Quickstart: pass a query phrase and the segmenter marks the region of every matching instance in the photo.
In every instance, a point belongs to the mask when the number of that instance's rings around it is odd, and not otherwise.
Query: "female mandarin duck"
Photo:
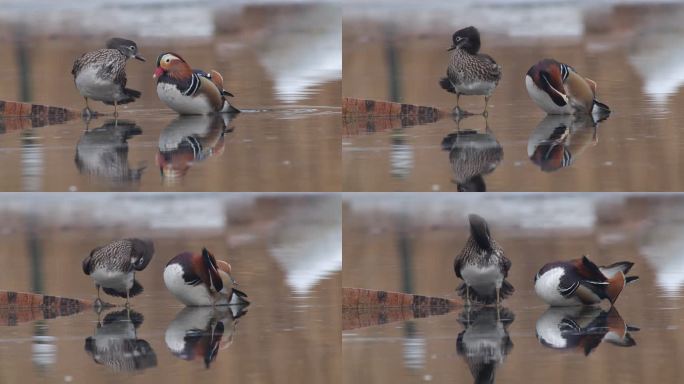
[[[479,53],[481,43],[479,31],[471,25],[454,33],[452,37],[452,46],[446,51],[452,51],[447,70],[447,77],[441,79],[439,83],[444,90],[457,95],[457,104],[453,112],[459,116],[462,112],[459,105],[460,95],[483,95],[485,99],[485,105],[483,115],[487,116],[487,106],[492,93],[500,80],[502,68],[491,56]]]
[[[163,274],[164,283],[175,297],[188,306],[244,305],[249,304],[246,294],[235,288],[237,284],[232,277],[230,264],[222,260],[218,260],[204,247],[201,254],[188,252],[181,253],[170,260],[165,267]]]
[[[133,41],[121,38],[113,38],[107,41],[106,48],[85,53],[74,61],[72,72],[77,89],[85,99],[86,105],[84,116],[90,116],[94,114],[88,103],[88,99],[98,100],[115,107],[114,116],[117,116],[117,108],[119,104],[125,104],[133,102],[141,96],[140,92],[126,87],[127,83],[125,68],[128,59],[133,58],[142,61],[146,60],[138,54],[137,44]]]
[[[610,113],[609,107],[596,99],[596,91],[597,87],[595,82],[578,74],[573,67],[552,59],[543,59],[529,69],[525,79],[526,88],[530,97],[541,108],[549,114],[568,114],[583,113],[605,115]]]
[[[161,101],[180,114],[193,114],[197,115],[215,113],[238,113],[241,112],[227,101],[226,96],[234,96],[223,88],[223,78],[217,71],[212,70],[208,73],[201,70],[193,70],[186,61],[177,54],[168,52],[162,54],[157,58],[156,67],[153,77],[157,79],[157,93]]]
[[[608,299],[612,305],[617,299],[625,285],[637,280],[638,276],[626,276],[634,263],[624,261],[600,267],[589,260],[586,255],[581,258],[569,261],[552,262],[544,265],[535,277],[535,290],[538,296],[548,304],[554,306],[592,305],[598,304],[604,299]]]

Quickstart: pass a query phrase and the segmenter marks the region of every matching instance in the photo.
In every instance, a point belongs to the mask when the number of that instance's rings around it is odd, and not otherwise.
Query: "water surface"
[[[112,120],[113,107],[91,101],[91,108],[107,115],[86,123],[78,119],[62,124],[31,128],[31,124],[18,124],[15,119],[0,120],[0,158],[5,165],[0,171],[0,191],[91,191],[114,190],[141,191],[339,191],[340,169],[339,165],[341,61],[341,6],[334,4],[282,4],[260,5],[220,3],[214,4],[168,4],[162,7],[148,2],[125,6],[104,1],[83,7],[67,2],[52,3],[52,8],[31,8],[32,3],[10,4],[2,16],[4,26],[0,30],[0,49],[8,54],[2,56],[0,99],[60,106],[79,111],[86,105],[74,86],[71,71],[74,60],[86,51],[102,48],[109,37],[119,35],[135,40],[146,62],[132,60],[127,63],[127,87],[142,91],[142,97],[134,103],[121,106],[117,124]],[[194,68],[215,69],[224,75],[224,87],[236,96],[230,101],[244,113],[223,122],[205,118],[181,118],[158,99],[152,75],[157,55],[169,51],[177,52]],[[99,139],[84,139],[88,131],[98,129]],[[104,11],[110,16],[108,23],[96,23]],[[106,128],[128,124],[130,129]],[[78,145],[87,147],[81,153],[77,155]]]
[[[343,19],[344,75],[342,96],[435,106],[449,113],[455,105],[455,97],[439,88],[438,80],[445,75],[452,32],[472,24],[481,30],[483,52],[489,54],[503,67],[503,76],[490,102],[488,119],[474,115],[457,123],[448,116],[433,124],[387,126],[377,122],[360,125],[386,129],[345,129],[343,140],[343,188],[348,191],[445,191],[468,190],[506,191],[680,191],[684,186],[679,170],[680,150],[683,144],[681,111],[682,51],[679,42],[684,35],[680,22],[684,9],[682,5],[616,4],[605,6],[586,4],[525,4],[495,2],[466,2],[457,8],[438,2],[402,2],[395,6],[384,2],[362,7],[345,7]],[[529,99],[524,84],[525,73],[534,64],[547,56],[572,65],[581,74],[598,82],[598,97],[612,108],[612,116],[600,123],[567,119],[547,120],[545,114]],[[501,155],[493,159],[478,151],[454,163],[453,149],[442,145],[445,138],[459,131],[470,130],[489,135],[487,140],[500,146]],[[479,114],[484,106],[484,97],[461,97],[461,108]],[[555,20],[562,27],[555,28],[547,20]]]
[[[338,197],[314,195],[300,197],[149,194],[134,196],[127,195],[91,194],[77,198],[66,195],[50,197],[9,195],[0,206],[0,215],[5,223],[0,238],[0,259],[5,267],[0,274],[1,289],[39,292],[68,297],[95,298],[94,284],[81,270],[80,262],[94,246],[123,236],[143,236],[154,239],[156,252],[148,268],[136,274],[145,291],[132,299],[131,314],[119,306],[98,314],[91,310],[47,320],[20,321],[14,326],[0,325],[0,383],[40,382],[214,382],[222,380],[264,383],[282,382],[283,377],[303,383],[340,382],[340,293],[341,245]],[[166,289],[162,280],[162,269],[170,258],[185,250],[199,251],[204,245],[218,257],[231,262],[235,277],[252,302],[241,315],[236,309],[185,308]],[[103,295],[106,301],[120,305],[123,300]]]
[[[677,382],[684,338],[682,319],[682,256],[675,250],[680,248],[684,201],[680,196],[588,195],[507,195],[479,196],[474,198],[412,195],[406,196],[391,195],[380,201],[366,195],[345,197],[343,286],[418,293],[432,296],[455,297],[454,289],[459,285],[452,266],[468,235],[466,214],[476,211],[489,220],[492,233],[513,263],[508,278],[516,290],[498,313],[494,308],[452,311],[448,314],[343,331],[344,382],[485,382],[494,375],[496,383],[603,382],[617,379],[624,383]],[[543,264],[553,260],[578,258],[584,253],[603,265],[624,259],[635,262],[632,273],[640,277],[639,281],[625,288],[612,311],[606,306],[593,309],[549,309],[533,292],[533,276]]]

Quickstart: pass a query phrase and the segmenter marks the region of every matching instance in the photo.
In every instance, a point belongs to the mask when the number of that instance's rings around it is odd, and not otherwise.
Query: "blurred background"
[[[0,99],[68,107],[80,112],[86,105],[74,85],[71,71],[74,60],[87,51],[103,48],[109,37],[120,36],[134,40],[147,62],[129,61],[126,69],[129,87],[143,92],[140,99],[121,108],[119,119],[138,128],[123,135],[108,127],[98,141],[84,139],[84,130],[104,127],[111,116],[93,120],[88,126],[79,120],[38,129],[30,119],[0,119],[0,158],[6,166],[0,171],[0,189],[12,191],[120,190],[143,191],[339,191],[339,112],[341,85],[341,4],[333,1],[108,1],[10,1],[4,2],[0,18],[0,80],[4,85],[0,91]],[[166,51],[178,52],[194,68],[218,70],[223,76],[225,88],[236,96],[230,102],[245,112],[234,119],[217,124],[201,120],[181,119],[158,99],[153,73],[157,56]],[[77,143],[84,141],[101,152],[89,155],[84,168],[73,166]],[[199,155],[183,147],[181,138],[194,137],[203,145]],[[94,101],[90,106],[98,112],[111,114],[114,108]],[[160,149],[168,148],[169,135],[176,152],[159,154]]]
[[[684,342],[683,322],[684,256],[681,251],[684,220],[684,196],[661,194],[512,194],[462,195],[401,193],[384,195],[380,200],[373,194],[345,194],[343,200],[343,239],[344,259],[343,286],[414,293],[423,295],[456,298],[455,290],[460,284],[453,271],[453,262],[469,236],[467,214],[476,213],[487,219],[493,237],[503,248],[512,265],[508,278],[516,292],[502,303],[501,322],[496,321],[497,312],[466,311],[460,308],[445,315],[343,331],[343,357],[346,382],[472,382],[478,372],[484,377],[496,376],[497,383],[562,382],[576,381],[601,382],[616,379],[628,383],[677,381]],[[635,284],[626,287],[615,304],[616,314],[598,313],[603,310],[558,312],[549,309],[533,292],[533,277],[546,262],[579,258],[585,254],[600,266],[624,260],[635,262],[631,274],[641,277]],[[626,331],[625,324],[642,329],[631,334],[634,345],[620,347],[605,341],[604,336],[608,330],[620,335]],[[505,335],[507,343],[498,344],[499,336]],[[491,316],[490,322],[478,322],[479,318]],[[567,326],[578,323],[581,330]]]
[[[333,194],[179,194],[138,193],[130,194],[5,194],[0,205],[0,216],[4,224],[0,234],[0,290],[36,292],[74,298],[95,299],[94,282],[81,271],[81,261],[94,247],[122,237],[146,237],[154,240],[156,253],[148,267],[135,275],[145,291],[131,300],[135,331],[120,307],[98,314],[91,309],[77,314],[48,320],[22,321],[22,314],[0,311],[0,382],[88,382],[103,381],[152,382],[215,382],[219,379],[261,383],[280,382],[283,376],[301,382],[340,382],[340,287],[342,266],[340,196]],[[209,309],[187,309],[168,292],[162,280],[162,270],[170,258],[184,251],[199,251],[206,246],[216,257],[232,263],[234,276],[251,302],[244,315]],[[102,298],[109,303],[122,304],[123,300],[103,294]],[[86,342],[88,337],[94,338],[95,344]],[[214,353],[213,360],[206,361]]]
[[[502,152],[502,157],[489,167],[478,170],[488,191],[680,191],[683,186],[679,153],[684,143],[682,134],[681,87],[684,82],[683,50],[680,43],[684,35],[684,4],[677,1],[534,1],[510,0],[459,1],[346,1],[343,13],[343,96],[393,101],[438,107],[448,112],[455,106],[455,97],[439,88],[438,80],[445,75],[452,33],[471,24],[480,30],[482,42],[481,52],[491,55],[503,68],[503,76],[491,98],[488,120],[476,115],[457,123],[448,116],[433,124],[418,125],[414,122],[352,122],[345,125],[343,141],[344,190],[363,191],[453,191],[461,189],[463,164],[452,164],[449,149],[440,145],[447,135],[458,130],[486,131]],[[545,114],[529,99],[524,84],[525,73],[537,61],[549,57],[570,64],[581,74],[598,82],[598,98],[611,107],[612,115],[597,126],[571,121],[544,121]],[[479,114],[484,108],[484,97],[461,97],[461,108]],[[569,136],[552,151],[541,140],[551,140],[554,130],[562,127]]]

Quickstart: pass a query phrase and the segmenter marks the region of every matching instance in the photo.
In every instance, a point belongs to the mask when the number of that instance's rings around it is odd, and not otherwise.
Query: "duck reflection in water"
[[[570,166],[576,157],[588,147],[598,143],[598,139],[596,129],[598,125],[593,119],[591,115],[584,114],[576,115],[547,115],[538,125],[528,139],[528,156],[533,163],[540,167],[541,171],[550,172]]]
[[[128,162],[128,139],[142,133],[141,128],[131,121],[117,120],[109,120],[100,127],[91,130],[87,128],[81,137],[76,147],[75,163],[79,173],[93,176],[118,183],[130,182],[139,180],[145,167],[144,164],[132,169]]]
[[[176,356],[181,359],[190,361],[198,358],[202,359],[207,370],[217,356],[219,351],[228,348],[232,343],[236,330],[238,319],[247,313],[246,305],[230,305],[232,306],[202,307],[187,307],[180,311],[175,318],[169,325],[165,333],[165,342],[170,351]]]
[[[97,364],[104,365],[117,372],[137,371],[157,366],[157,357],[152,347],[147,341],[137,338],[137,330],[143,322],[144,318],[142,314],[131,310],[122,310],[108,313],[102,322],[98,321],[94,336],[88,337],[85,341],[85,350]]]
[[[174,181],[183,178],[193,164],[224,153],[224,134],[233,130],[228,128],[231,118],[225,114],[214,114],[216,115],[192,116],[180,116],[170,123],[161,133],[159,140],[159,152],[156,157],[162,178],[168,181]]]
[[[550,307],[538,320],[536,324],[536,331],[537,337],[541,344],[549,348],[565,350],[574,350],[581,351],[586,357],[604,341],[617,346],[628,347],[636,345],[636,341],[632,338],[630,333],[640,329],[626,324],[614,306],[607,311],[598,306],[573,306],[571,307]]]
[[[503,363],[505,358],[513,348],[513,344],[509,336],[507,328],[515,319],[514,313],[506,308],[488,307],[470,307],[459,314],[459,321],[466,327],[458,336],[456,346],[458,355],[463,357],[468,366],[476,384],[487,383],[494,383],[496,368]]]
[[[481,192],[486,191],[486,185],[483,176],[493,172],[503,159],[503,149],[500,143],[496,140],[485,119],[485,133],[481,133],[475,130],[460,130],[460,118],[456,118],[458,131],[448,134],[442,141],[442,149],[449,152],[449,159],[454,176],[454,181],[459,192]]]

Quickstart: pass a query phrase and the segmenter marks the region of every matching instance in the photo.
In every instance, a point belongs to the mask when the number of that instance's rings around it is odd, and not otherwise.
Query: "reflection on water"
[[[94,299],[96,294],[91,281],[81,270],[81,261],[94,246],[134,235],[154,240],[156,254],[145,270],[135,276],[145,290],[133,300],[131,314],[119,307],[98,314],[91,310],[47,320],[35,315],[10,327],[0,327],[0,383],[51,382],[154,382],[163,383],[218,382],[227,378],[237,382],[278,383],[285,377],[297,383],[340,383],[341,275],[340,197],[336,194],[307,194],[297,195],[152,193],[32,194],[16,193],[3,196],[0,213],[3,224],[0,237],[0,285],[19,291],[30,291],[41,287],[44,291],[66,297]],[[250,305],[246,317],[240,307],[185,309],[166,288],[162,276],[165,265],[172,256],[186,249],[199,249],[203,246],[227,257],[238,274],[240,285],[249,288]],[[156,144],[147,149],[157,152]],[[182,360],[194,356],[194,362]],[[333,219],[325,216],[337,212]],[[41,257],[30,257],[33,251]],[[137,370],[133,376],[126,370]]]
[[[0,17],[0,51],[5,52],[0,59],[0,100],[26,99],[34,104],[57,105],[80,111],[83,107],[83,98],[76,90],[70,73],[74,60],[84,52],[100,48],[109,37],[125,32],[137,42],[141,54],[149,61],[126,67],[127,86],[143,93],[140,99],[119,108],[119,117],[134,122],[143,132],[128,140],[128,153],[125,157],[124,143],[116,144],[116,140],[98,143],[83,135],[83,124],[75,119],[56,125],[50,115],[41,120],[0,119],[0,187],[1,191],[85,191],[89,190],[174,191],[340,191],[340,163],[341,5],[333,2],[320,4],[254,4],[242,2],[182,2],[160,7],[157,0],[145,0],[123,4],[106,0],[94,0],[86,8],[71,0],[46,3],[35,0],[27,0],[6,5]],[[214,69],[221,73],[243,112],[239,119],[239,129],[221,139],[216,127],[206,121],[184,124],[174,121],[179,116],[160,102],[152,75],[155,57],[163,51],[176,51],[197,68]],[[74,148],[80,140],[83,148],[80,161],[82,173],[74,165]],[[142,166],[162,168],[162,178],[157,172],[141,171]],[[94,106],[98,111],[111,113],[111,109],[99,103]],[[200,143],[172,142],[182,138],[198,139]],[[90,123],[96,128],[107,122],[97,118]],[[102,13],[107,15],[107,23],[100,22]],[[190,131],[179,137],[174,136],[182,130]],[[205,161],[211,154],[221,154]]]
[[[627,325],[614,306],[607,311],[597,306],[572,306],[570,307],[551,307],[536,321],[536,332],[539,342],[543,345],[553,349],[576,350],[587,356],[604,341],[617,346],[626,347],[636,346],[636,341],[632,338],[630,332],[639,331],[638,327]]]
[[[414,383],[419,382],[470,382],[491,377],[489,368],[496,366],[496,383],[565,382],[571,371],[572,381],[594,383],[617,374],[623,383],[660,382],[678,382],[681,372],[681,348],[684,344],[684,289],[679,268],[683,263],[681,229],[684,222],[684,196],[641,194],[438,194],[389,194],[380,198],[371,194],[350,194],[344,196],[343,238],[344,254],[343,286],[392,291],[411,291],[426,295],[456,298],[457,279],[453,275],[453,259],[469,236],[466,215],[477,212],[485,217],[513,265],[507,278],[517,290],[506,302],[506,307],[515,314],[515,321],[506,326],[504,311],[499,315],[504,324],[496,324],[496,308],[485,310],[483,318],[466,311],[457,318],[465,322],[460,326],[454,312],[412,320],[411,333],[421,340],[422,364],[408,364],[402,339],[409,326],[398,322],[343,330],[342,345],[346,382]],[[632,270],[640,276],[640,283],[621,293],[618,308],[584,307],[550,309],[535,295],[532,279],[542,265],[550,261],[574,259],[580,254],[591,254],[603,265],[630,258],[635,264]],[[462,331],[461,348],[454,352],[454,339]],[[507,354],[505,330],[515,348]],[[558,353],[550,348],[563,348],[570,353]]]
[[[210,116],[180,116],[163,129],[159,138],[159,152],[157,156],[157,165],[164,180],[171,183],[185,176],[192,165],[203,161],[213,156],[220,156],[224,150],[224,136],[227,131],[231,120],[236,118],[225,114]]]
[[[684,12],[683,3],[664,5],[616,1],[606,5],[570,3],[553,4],[512,1],[466,2],[455,8],[439,1],[402,1],[400,7],[384,2],[347,7],[343,18],[344,72],[343,96],[433,106],[445,111],[451,111],[455,100],[437,85],[448,59],[444,51],[444,41],[460,28],[474,24],[480,31],[485,49],[503,68],[503,76],[490,100],[488,121],[507,156],[486,179],[487,191],[684,191],[684,178],[680,177],[680,149],[684,143],[684,112],[678,106],[683,100],[684,51],[679,43],[684,36],[681,17]],[[437,149],[439,139],[453,132],[453,124],[446,118],[432,124],[422,124],[405,128],[404,146],[411,149],[411,169],[399,178],[388,165],[394,162],[394,142],[391,133],[347,129],[351,134],[343,137],[343,189],[348,191],[455,191],[459,186],[448,183],[453,173]],[[569,64],[598,83],[598,94],[615,111],[600,127],[601,141],[594,140],[592,128],[580,122],[566,123],[566,132],[531,132],[545,116],[525,92],[524,75],[533,63],[547,56]],[[463,110],[481,110],[482,100],[477,98],[462,98]],[[481,130],[480,123],[468,118],[463,128]],[[562,172],[545,172],[566,165]]]
[[[181,359],[191,361],[197,359],[202,360],[206,369],[210,368],[211,363],[215,361],[219,351],[224,350],[232,345],[237,329],[238,319],[247,313],[246,306],[221,306],[219,307],[187,307],[181,310],[167,328],[165,334],[165,341],[168,348],[174,355]]]
[[[140,165],[132,169],[128,161],[128,140],[133,137],[142,133],[141,129],[134,121],[118,120],[109,120],[101,126],[91,130],[86,128],[76,146],[75,162],[79,173],[104,180],[114,184],[120,183],[122,184],[134,182],[139,180],[146,166]]]
[[[459,320],[465,328],[457,337],[456,346],[457,354],[461,356],[467,364],[475,383],[494,383],[497,368],[503,364],[505,358],[514,347],[508,332],[508,328],[515,318],[513,312],[506,308],[492,307],[481,307],[473,309],[468,308],[459,314]]]
[[[492,173],[503,159],[503,149],[501,145],[496,139],[489,127],[485,117],[485,133],[480,133],[475,130],[459,130],[446,136],[442,141],[442,149],[449,152],[449,160],[454,176],[454,182],[457,186],[459,192],[481,192],[486,191],[486,185],[483,176]],[[458,126],[461,121],[456,121]]]
[[[598,143],[597,130],[598,124],[594,122],[592,115],[548,115],[541,121],[530,135],[527,148],[528,155],[531,161],[543,171],[552,172],[572,165],[576,157],[588,147]]]
[[[137,329],[143,324],[144,318],[142,314],[129,309],[113,311],[106,314],[103,321],[98,321],[94,334],[86,338],[84,348],[96,364],[103,365],[114,371],[119,372],[142,370],[157,366],[157,358],[154,350],[146,340],[139,339],[137,335]]]

